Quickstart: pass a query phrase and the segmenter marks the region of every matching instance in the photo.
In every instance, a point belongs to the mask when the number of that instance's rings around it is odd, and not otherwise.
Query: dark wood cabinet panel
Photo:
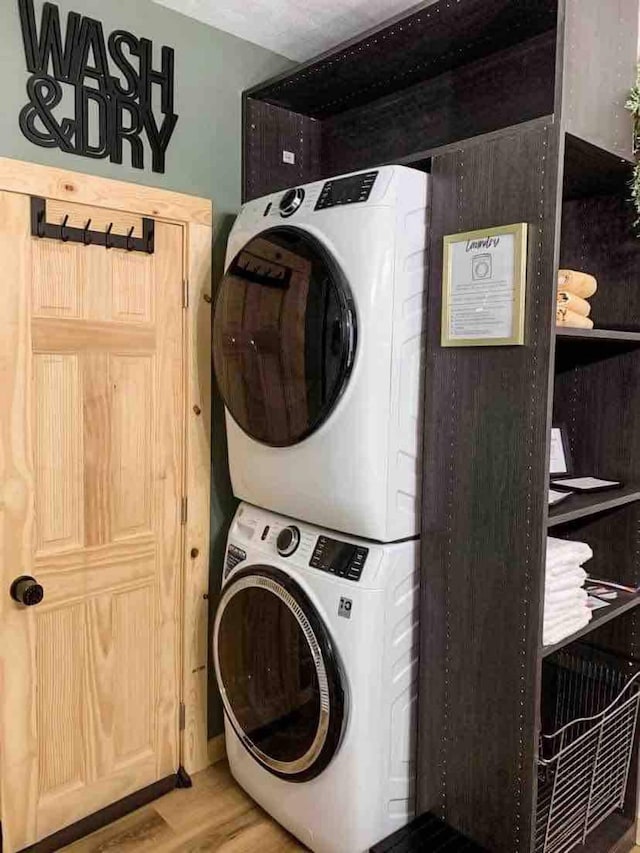
[[[321,126],[319,122],[307,116],[265,103],[250,97],[244,97],[245,128],[244,133],[243,181],[243,197],[245,201],[263,196],[281,189],[312,181],[321,177]],[[284,151],[294,156],[294,163],[284,161]]]
[[[419,809],[437,811],[453,826],[490,850],[529,851],[535,783],[534,774],[538,645],[548,467],[544,450],[547,444],[552,323],[555,229],[544,224],[553,222],[558,178],[557,161],[550,153],[557,142],[557,128],[510,134],[487,145],[465,148],[434,160],[432,178],[431,255],[428,315],[423,498],[421,682],[419,780]],[[440,345],[442,238],[445,234],[522,221],[530,224],[527,299],[526,347],[442,349]]]
[[[566,32],[564,41],[563,114],[566,128],[568,132],[623,157],[632,158],[632,124],[623,107],[635,78],[638,41],[638,0],[565,0]]]

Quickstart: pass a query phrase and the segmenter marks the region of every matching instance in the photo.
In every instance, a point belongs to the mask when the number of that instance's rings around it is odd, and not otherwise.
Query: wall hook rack
[[[125,234],[112,234],[113,224],[111,222],[105,231],[90,230],[91,218],[84,227],[79,228],[67,225],[70,215],[66,214],[61,224],[55,224],[47,222],[46,211],[46,199],[33,196],[31,200],[31,230],[32,236],[59,240],[63,242],[78,242],[86,246],[91,245],[100,245],[108,249],[114,248],[123,249],[130,252],[135,251],[154,254],[154,242],[155,224],[153,219],[147,218],[142,218],[142,237],[133,237],[133,227]]]

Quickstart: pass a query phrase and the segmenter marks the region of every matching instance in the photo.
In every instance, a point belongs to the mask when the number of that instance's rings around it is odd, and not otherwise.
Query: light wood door
[[[177,770],[180,657],[181,501],[184,473],[183,227],[156,222],[155,255],[33,238],[30,233],[30,199],[25,195],[0,192],[0,800],[5,852],[12,853]],[[44,588],[44,601],[36,607],[21,607],[8,596],[12,580],[19,575],[33,575]],[[92,228],[112,221],[129,230],[121,214],[66,203],[70,225],[93,218]]]

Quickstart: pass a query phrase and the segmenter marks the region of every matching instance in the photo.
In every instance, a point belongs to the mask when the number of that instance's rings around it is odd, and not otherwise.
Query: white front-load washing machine
[[[357,539],[286,518],[246,504],[240,505],[229,532],[224,581],[214,623],[213,660],[225,711],[226,746],[231,772],[240,785],[270,814],[316,853],[361,853],[408,822],[414,810],[418,600],[418,541],[382,545]]]
[[[399,165],[313,183],[245,204],[229,237],[226,272],[217,295],[213,328],[214,363],[217,381],[225,404],[231,478],[235,496],[257,505],[333,529],[385,542],[414,536],[419,528],[419,468],[422,364],[424,351],[428,175]]]

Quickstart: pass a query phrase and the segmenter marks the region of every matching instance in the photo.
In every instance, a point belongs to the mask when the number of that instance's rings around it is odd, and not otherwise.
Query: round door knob
[[[282,556],[289,557],[296,551],[300,542],[300,532],[298,528],[294,526],[289,526],[282,529],[278,535],[276,544],[278,553]]]
[[[279,204],[279,209],[282,216],[285,217],[291,216],[300,206],[304,200],[305,194],[304,189],[300,188],[296,188],[287,191],[282,197]]]
[[[13,600],[24,606],[33,606],[38,604],[44,599],[44,589],[32,576],[21,576],[14,580],[11,586],[10,593]]]

